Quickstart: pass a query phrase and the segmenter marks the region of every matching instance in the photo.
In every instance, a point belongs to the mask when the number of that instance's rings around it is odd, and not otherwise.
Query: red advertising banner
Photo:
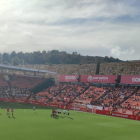
[[[108,115],[116,117],[124,118],[136,120],[139,120],[140,118],[136,117],[136,115],[132,115],[124,114],[113,112],[102,110],[96,110],[96,114]]]
[[[129,115],[125,114],[115,113],[114,112],[110,115],[117,117],[125,118],[130,119],[136,120],[136,115]]]
[[[133,115],[133,111],[131,110],[119,109],[117,109],[117,113],[125,114],[129,115]]]
[[[81,75],[81,82],[85,82],[98,83],[116,83],[115,79],[116,81],[117,79],[117,75]]]
[[[123,109],[117,109],[117,113],[122,113],[123,111]]]
[[[124,84],[140,84],[140,76],[138,75],[133,75],[135,76],[131,75],[122,75],[121,78],[121,83]]]
[[[77,82],[79,80],[77,80],[79,77],[79,75],[60,75],[59,77],[59,81],[62,82]]]
[[[129,115],[133,115],[133,111],[131,110],[126,110],[126,112],[125,113]]]

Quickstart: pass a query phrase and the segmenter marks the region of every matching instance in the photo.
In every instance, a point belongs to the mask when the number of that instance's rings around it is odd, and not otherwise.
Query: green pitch
[[[52,118],[50,117],[51,113],[51,108],[44,107],[40,106],[36,106],[36,113],[33,112],[33,105],[22,104],[14,103],[6,103],[0,102],[0,108],[1,106],[0,113],[0,140],[139,140],[140,138],[140,122],[138,121],[124,119],[94,114],[80,112],[70,111],[70,117],[61,115],[60,117],[56,118]],[[7,111],[6,109],[9,105],[9,108],[15,107],[14,114],[14,118],[10,113],[10,117],[7,116]]]

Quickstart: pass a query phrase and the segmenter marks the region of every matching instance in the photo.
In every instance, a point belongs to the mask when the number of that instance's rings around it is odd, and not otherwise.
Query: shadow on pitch
[[[70,117],[66,117],[69,119],[74,120],[74,119]]]
[[[16,119],[13,115],[12,117],[10,116],[7,117],[9,118],[12,119],[10,118]]]
[[[59,117],[51,117],[55,119],[59,119]]]
[[[65,116],[58,116],[62,118],[67,118],[73,120],[75,120],[73,118]]]
[[[59,119],[59,116],[50,116],[55,119]]]
[[[65,118],[64,116],[60,116],[58,117]]]
[[[1,107],[3,109],[7,109],[8,107],[16,109],[33,109],[34,106],[36,106],[36,109],[48,109],[46,110],[50,109],[51,111],[52,107],[43,106],[30,104],[29,102],[28,104],[22,103],[16,103],[4,102],[0,101]]]
[[[33,113],[38,114],[36,112]]]

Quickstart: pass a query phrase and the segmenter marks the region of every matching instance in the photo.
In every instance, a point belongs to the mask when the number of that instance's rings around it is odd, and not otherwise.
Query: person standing
[[[65,108],[63,111],[64,117],[65,115]]]
[[[11,115],[9,113],[9,106],[7,109],[7,115]]]
[[[12,107],[11,111],[12,113],[12,117],[13,115],[14,109]]]
[[[33,110],[35,113],[35,107],[34,105]]]
[[[61,109],[59,109],[60,113],[61,116]]]
[[[70,114],[69,110],[68,109],[68,118]]]
[[[58,116],[60,113],[60,109],[58,109]]]

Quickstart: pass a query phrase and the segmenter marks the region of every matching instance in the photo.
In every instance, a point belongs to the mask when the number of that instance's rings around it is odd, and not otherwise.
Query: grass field
[[[22,104],[16,103],[6,103],[0,102],[0,108],[1,106],[0,113],[0,140],[139,140],[140,138],[140,123],[139,121],[129,120],[121,118],[117,118],[113,117],[94,114],[80,112],[70,111],[70,117],[65,116],[67,117],[62,116],[58,118],[51,118],[50,116],[51,112],[51,108],[44,107],[40,106],[36,106],[36,113],[34,113],[32,109],[33,105]],[[7,111],[6,109],[9,105],[9,108],[15,108],[14,112],[14,116],[13,118],[10,114],[10,119],[7,115]]]

